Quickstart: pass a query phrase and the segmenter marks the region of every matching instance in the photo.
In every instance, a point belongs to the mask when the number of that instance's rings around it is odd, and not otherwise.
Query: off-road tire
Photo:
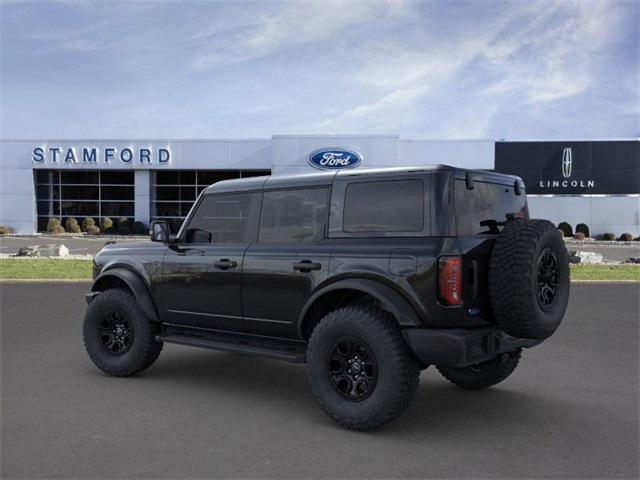
[[[489,271],[489,292],[491,304],[497,324],[508,334],[515,337],[533,339],[544,339],[550,336],[558,327],[564,315],[568,303],[570,278],[567,251],[563,240],[556,228],[551,222],[544,220],[534,220],[519,219],[508,221],[496,241],[491,257]],[[542,257],[548,253],[552,254],[557,264],[557,288],[552,302],[547,305],[541,305],[539,298],[540,282],[539,263]]]
[[[313,394],[326,414],[343,427],[359,431],[370,431],[392,421],[404,412],[417,391],[419,381],[420,365],[409,349],[393,316],[372,305],[357,304],[344,307],[330,312],[320,321],[311,334],[307,350],[307,373]],[[377,382],[367,398],[355,402],[345,398],[339,393],[331,379],[329,362],[332,350],[337,342],[346,337],[356,339],[366,345],[374,357],[377,368]]]
[[[85,348],[92,362],[102,371],[113,376],[124,377],[136,374],[146,369],[158,358],[163,346],[162,342],[156,341],[156,335],[159,330],[158,324],[148,319],[138,306],[135,298],[131,292],[122,288],[113,288],[100,293],[91,301],[86,312],[83,327],[83,337]],[[100,335],[101,324],[106,315],[114,311],[124,313],[133,330],[131,343],[123,354],[115,354],[111,352],[103,345]]]
[[[518,364],[521,356],[521,349],[500,355],[494,359],[473,366],[461,368],[436,366],[437,370],[450,382],[466,390],[477,390],[487,388],[503,381],[514,371]]]

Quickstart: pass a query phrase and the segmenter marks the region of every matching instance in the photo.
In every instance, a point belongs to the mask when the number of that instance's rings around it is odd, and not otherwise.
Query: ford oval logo
[[[340,148],[321,148],[310,153],[308,157],[308,161],[313,167],[321,169],[332,169],[353,168],[362,162],[362,155],[358,152],[351,150]]]

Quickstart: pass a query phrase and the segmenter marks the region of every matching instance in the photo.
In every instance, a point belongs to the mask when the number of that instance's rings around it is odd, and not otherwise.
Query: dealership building
[[[566,221],[573,225],[587,223],[593,235],[606,232],[640,234],[640,143],[639,139],[559,141],[508,141],[474,140],[431,141],[402,139],[392,135],[275,135],[269,139],[209,140],[6,140],[0,142],[0,224],[9,226],[17,233],[29,234],[45,230],[49,218],[90,217],[99,222],[103,217],[135,219],[146,224],[155,219],[166,219],[178,226],[201,191],[209,184],[226,179],[270,174],[281,175],[318,172],[323,168],[367,168],[416,166],[439,163],[473,169],[493,170],[521,176],[525,183],[532,217],[547,218],[556,223]]]

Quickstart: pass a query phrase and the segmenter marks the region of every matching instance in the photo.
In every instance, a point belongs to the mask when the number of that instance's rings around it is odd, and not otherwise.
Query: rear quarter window
[[[401,180],[366,182],[351,183],[346,186],[343,216],[343,231],[349,233],[403,233],[420,232],[424,230],[425,209],[424,202],[424,180],[417,179],[413,180]]]

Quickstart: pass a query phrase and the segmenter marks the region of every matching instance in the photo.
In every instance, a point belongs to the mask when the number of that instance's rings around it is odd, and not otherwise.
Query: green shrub
[[[108,217],[103,217],[102,222],[100,225],[100,230],[104,233],[114,233],[117,231],[116,230],[113,225],[113,220],[112,220]]]
[[[72,233],[80,233],[81,229],[76,219],[72,217],[69,217],[65,222],[65,228],[67,232]]]
[[[557,227],[558,229],[563,231],[565,237],[571,237],[573,236],[573,232],[572,228],[570,224],[566,222],[561,222]]]
[[[57,225],[53,227],[52,228],[49,232],[51,234],[57,235],[60,234],[64,234],[65,232],[65,228],[61,225]]]
[[[120,234],[125,235],[130,235],[131,233],[131,224],[130,219],[122,217],[124,218],[119,218],[117,222],[117,229]]]
[[[586,237],[584,233],[582,232],[576,232],[574,235],[574,239],[579,240],[584,240]]]
[[[628,241],[633,241],[633,235],[630,233],[623,233],[619,238],[618,240],[627,242]]]
[[[96,224],[93,218],[89,217],[87,217],[83,219],[82,224],[82,230],[86,232],[87,232],[89,227],[92,227],[96,225]]]
[[[78,223],[77,219],[73,217],[70,217],[65,220],[65,228],[67,228],[68,230],[69,227],[74,225],[78,225]]]
[[[584,234],[584,236],[588,238],[590,237],[590,233],[588,225],[587,225],[583,223],[578,223],[580,224],[576,225],[576,230],[575,228],[576,233],[580,233]]]
[[[47,225],[47,229],[46,229],[48,233],[55,233],[54,231],[57,227],[61,227],[61,222],[59,218],[50,218],[48,221]]]
[[[561,237],[562,237],[566,236],[564,235],[564,231],[559,229],[557,230]]]
[[[140,234],[144,234],[146,233],[146,229],[144,224],[143,223],[139,221],[135,221],[132,225],[132,233],[140,235]]]
[[[86,232],[89,235],[96,235],[100,234],[101,231],[100,228],[94,225],[87,227]]]
[[[9,227],[5,225],[0,225],[0,234],[2,234],[3,235],[12,233],[12,229]]]
[[[600,235],[599,235],[598,239],[600,240],[607,241],[611,241],[615,240],[615,234],[610,232],[607,232]]]

